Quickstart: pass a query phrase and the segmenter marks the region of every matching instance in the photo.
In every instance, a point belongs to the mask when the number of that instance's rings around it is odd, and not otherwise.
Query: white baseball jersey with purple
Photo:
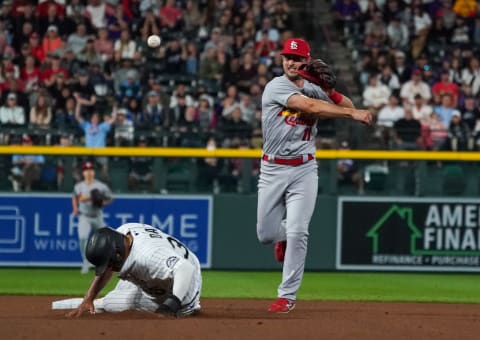
[[[103,299],[101,306],[104,310],[115,312],[133,309],[155,312],[168,294],[173,294],[179,298],[182,304],[181,315],[187,315],[200,309],[200,297],[202,282],[200,264],[195,254],[175,238],[149,225],[138,223],[128,223],[119,227],[117,231],[125,235],[129,233],[134,238],[130,253],[120,271],[118,275],[120,279],[115,289],[106,295]]]
[[[294,94],[330,101],[324,92],[317,86],[305,80],[303,88],[299,88],[284,75],[271,80],[266,86],[262,98],[263,154],[258,186],[257,227],[257,236],[260,242],[265,244],[287,240],[287,245],[283,267],[282,282],[278,289],[278,296],[294,301],[302,280],[307,249],[309,224],[314,210],[318,187],[318,181],[317,164],[314,158],[317,119],[301,119],[299,113],[287,108],[288,99]],[[303,161],[294,165],[281,163],[285,161],[299,158]]]

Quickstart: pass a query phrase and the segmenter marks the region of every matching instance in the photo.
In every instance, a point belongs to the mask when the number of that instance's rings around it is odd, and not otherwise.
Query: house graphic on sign
[[[408,207],[400,207],[396,204],[391,206],[387,212],[370,228],[366,234],[372,241],[372,254],[414,254],[416,250],[416,245],[417,239],[423,237],[422,233],[416,226],[413,221],[413,209]]]

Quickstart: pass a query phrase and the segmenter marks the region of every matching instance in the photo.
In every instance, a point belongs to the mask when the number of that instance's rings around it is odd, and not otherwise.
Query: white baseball
[[[150,35],[147,40],[148,47],[155,48],[161,45],[161,40],[160,36],[156,35]]]

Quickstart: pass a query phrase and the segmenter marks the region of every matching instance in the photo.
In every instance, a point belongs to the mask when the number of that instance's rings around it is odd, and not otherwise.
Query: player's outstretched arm
[[[355,108],[355,106],[349,97],[346,96],[338,92],[336,92],[338,95],[340,99],[339,99],[340,101],[335,104],[342,107],[351,108]],[[327,94],[330,98],[330,96],[327,92]]]
[[[322,100],[310,98],[300,94],[293,94],[288,100],[287,105],[289,109],[313,115],[319,118],[349,118],[365,124],[371,124],[372,116],[368,110],[357,109],[349,107],[343,107],[336,104],[332,104]]]
[[[67,313],[66,317],[79,317],[86,312],[90,312],[91,314],[95,313],[94,303],[93,303],[98,294],[105,286],[111,278],[113,273],[111,269],[107,267],[107,270],[103,274],[99,276],[95,276],[91,283],[83,300],[79,307]]]

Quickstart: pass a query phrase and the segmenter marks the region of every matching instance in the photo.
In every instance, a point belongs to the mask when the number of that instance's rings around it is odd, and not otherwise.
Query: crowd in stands
[[[338,29],[345,44],[355,52],[352,56],[356,63],[359,83],[362,89],[363,104],[376,114],[376,123],[372,132],[379,147],[389,149],[422,150],[446,150],[463,151],[480,149],[480,112],[478,108],[480,93],[480,4],[474,0],[408,1],[396,0],[333,0],[332,7]]]
[[[66,132],[70,138],[69,145],[82,145],[92,147],[138,145],[139,140],[147,146],[190,147],[207,147],[212,136],[219,147],[259,147],[261,143],[261,119],[260,104],[263,87],[274,76],[282,74],[280,51],[284,40],[292,36],[290,7],[282,0],[81,0],[2,0],[0,8],[0,144],[21,144],[27,133],[33,145],[59,145]],[[149,48],[145,42],[150,34],[160,34],[162,42],[159,48]],[[233,163],[226,165],[233,174],[237,171]],[[131,176],[131,186],[139,176]],[[101,163],[103,169],[108,164],[104,159]]]
[[[0,8],[0,144],[65,145],[84,145],[90,147],[141,145],[175,147],[261,147],[261,97],[264,86],[271,78],[283,74],[280,52],[284,40],[292,36],[292,15],[287,1],[281,0],[43,0],[2,0]],[[332,0],[332,9],[342,40],[352,49],[362,93],[363,105],[375,112],[376,120],[371,134],[381,149],[478,150],[480,145],[480,113],[478,108],[480,93],[480,12],[476,0],[421,1],[383,0]],[[238,177],[239,161],[200,160],[199,171],[206,174],[206,185],[213,189],[227,172],[229,180]],[[132,170],[129,183],[132,188],[140,179],[152,186],[150,177]],[[150,34],[160,34],[162,42],[159,48],[149,48],[145,42]],[[99,159],[104,180],[108,178],[108,159]],[[24,189],[31,184],[19,182]],[[252,173],[259,172],[254,163]]]

